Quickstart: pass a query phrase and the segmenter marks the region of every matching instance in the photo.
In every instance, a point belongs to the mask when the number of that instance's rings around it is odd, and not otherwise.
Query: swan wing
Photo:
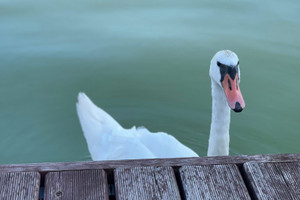
[[[199,157],[196,153],[181,143],[174,137],[166,133],[160,132],[152,133],[143,127],[136,128],[135,126],[130,129],[121,129],[113,131],[110,135],[106,140],[103,146],[106,152],[110,152],[106,156],[101,158],[103,160],[133,159],[159,158],[164,158],[187,157]]]
[[[162,132],[158,132],[152,133],[147,129],[143,127],[140,127],[136,130],[139,132],[140,136],[140,142],[144,144],[148,149],[151,149],[151,151],[155,156],[155,158],[167,158],[186,157],[198,157],[198,156],[194,151],[183,144],[179,141],[173,136],[169,134]]]
[[[125,129],[107,113],[97,106],[83,93],[78,94],[77,111],[82,129],[87,142],[89,151],[93,160],[110,160],[133,159],[158,158],[187,157],[194,157],[198,156],[195,152],[179,142],[175,137],[163,132],[152,133],[142,126],[138,128],[134,127],[130,129]]]
[[[87,142],[89,151],[93,160],[101,154],[106,152],[101,152],[101,148],[107,137],[109,137],[109,134],[115,130],[122,129],[121,125],[116,121],[108,114],[103,110],[95,105],[84,93],[78,93],[78,101],[76,105],[78,117],[85,137]]]

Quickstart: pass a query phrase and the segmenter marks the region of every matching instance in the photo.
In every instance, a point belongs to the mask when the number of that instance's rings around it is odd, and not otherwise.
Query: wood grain
[[[184,188],[185,198],[188,200],[205,199],[220,200],[236,200],[240,199],[245,200],[251,200],[246,187],[240,174],[237,166],[233,164],[227,164],[225,165],[215,165],[193,166],[184,166],[179,169],[180,175],[182,182],[183,190]]]
[[[300,154],[279,154],[275,155],[231,156],[188,158],[156,159],[128,160],[75,162],[69,163],[44,163],[32,164],[0,165],[0,199],[39,199],[40,179],[44,180],[44,175],[41,179],[41,174],[46,174],[45,179],[45,188],[40,190],[45,192],[45,199],[109,199],[108,194],[108,178],[104,169],[109,172],[109,179],[112,193],[116,192],[117,199],[191,199],[250,199],[249,195],[254,199],[282,199],[286,200],[293,199],[300,199]],[[237,165],[239,165],[245,182],[245,184],[238,169]],[[115,180],[116,191],[113,187],[113,176]]]
[[[294,162],[290,163],[275,163],[275,165],[281,172],[288,187],[292,197],[294,198],[292,199],[300,199],[300,162]]]
[[[58,163],[46,163],[26,164],[22,164],[0,165],[0,171],[6,172],[21,171],[32,171],[47,172],[54,171],[73,170],[96,169],[111,169],[123,167],[128,167],[132,166],[136,167],[147,166],[173,166],[196,165],[226,164],[242,164],[246,162],[254,161],[261,162],[285,162],[300,161],[300,154],[278,154],[276,155],[250,155],[228,156],[205,157],[187,158],[180,158],[158,159],[151,159],[129,160],[102,161],[90,161],[80,162]]]
[[[256,199],[268,200],[279,199],[289,200],[290,199],[300,199],[300,167],[299,162],[283,163],[266,163],[250,162],[244,164],[244,168],[249,182],[250,187],[253,191],[253,194]]]
[[[116,199],[123,200],[146,200],[150,199],[159,200],[175,200],[180,199],[180,196],[176,182],[176,179],[172,167],[153,167],[143,167],[123,168],[119,168],[115,170],[115,179],[116,195]]]
[[[40,174],[37,172],[16,172],[10,173],[0,172],[0,199],[6,200],[15,200],[13,199],[22,200],[36,200],[40,197],[39,196]]]
[[[104,170],[81,170],[79,171],[71,171],[51,172],[47,173],[45,179],[45,200],[64,199],[62,200],[69,199],[75,199],[94,200],[99,199],[108,200],[108,196],[107,179],[106,174]]]

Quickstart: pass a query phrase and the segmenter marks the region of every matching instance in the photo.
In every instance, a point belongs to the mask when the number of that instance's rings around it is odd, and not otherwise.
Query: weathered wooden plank
[[[299,162],[285,163],[266,163],[250,162],[244,164],[244,167],[250,187],[253,191],[253,196],[258,199],[266,200],[281,199],[287,200],[292,199],[300,199],[300,169]]]
[[[94,200],[99,199],[108,200],[108,193],[107,178],[106,174],[104,170],[82,170],[78,171],[71,171],[49,172],[45,177],[45,200],[62,199],[77,199]]]
[[[40,173],[36,172],[12,172],[10,173],[0,172],[0,199],[7,200],[17,199],[20,200],[34,200],[39,198]]]
[[[275,163],[275,164],[280,171],[281,171],[286,183],[288,187],[292,197],[295,199],[300,199],[300,162],[293,162],[291,163]]]
[[[242,164],[246,162],[254,161],[261,162],[285,162],[300,161],[300,154],[279,154],[277,155],[250,155],[228,156],[207,157],[187,158],[180,158],[158,159],[151,159],[129,160],[102,161],[90,161],[80,162],[58,163],[46,163],[26,164],[22,164],[0,165],[0,171],[6,172],[21,171],[32,171],[47,172],[52,171],[73,170],[96,169],[111,169],[115,168],[135,166],[135,167],[148,166],[174,166],[193,165],[197,165],[236,164]]]
[[[116,168],[114,178],[115,176],[116,199],[121,200],[146,200],[150,199],[165,200],[173,200],[180,199],[180,196],[176,182],[176,179],[172,167],[153,167],[145,167],[123,168]]]
[[[187,200],[205,199],[222,200],[236,200],[240,199],[244,200],[251,199],[249,195],[246,187],[240,174],[237,166],[233,164],[228,164],[224,165],[214,165],[192,166],[184,166],[179,169],[180,175],[182,182],[183,189]]]

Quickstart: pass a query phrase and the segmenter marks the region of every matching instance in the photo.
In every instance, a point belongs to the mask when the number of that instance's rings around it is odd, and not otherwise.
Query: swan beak
[[[226,74],[222,82],[222,86],[223,86],[229,107],[236,112],[241,112],[245,106],[245,103],[242,95],[240,90],[239,83],[239,78],[237,73],[233,81],[228,73]]]

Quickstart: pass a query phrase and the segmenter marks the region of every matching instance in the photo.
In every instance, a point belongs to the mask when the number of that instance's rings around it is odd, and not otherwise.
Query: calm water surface
[[[97,104],[107,111],[125,127],[129,128],[134,125],[145,126],[152,131],[162,131],[170,133],[202,156],[206,155],[211,115],[210,81],[208,73],[210,59],[219,49],[231,49],[239,55],[241,66],[241,86],[247,108],[240,114],[232,113],[230,154],[300,153],[300,78],[300,5],[299,1],[216,1],[129,1],[125,2],[120,0],[110,1],[29,1],[1,0],[0,8],[0,164],[15,163],[91,160],[76,114],[75,105],[78,92],[83,90]]]

